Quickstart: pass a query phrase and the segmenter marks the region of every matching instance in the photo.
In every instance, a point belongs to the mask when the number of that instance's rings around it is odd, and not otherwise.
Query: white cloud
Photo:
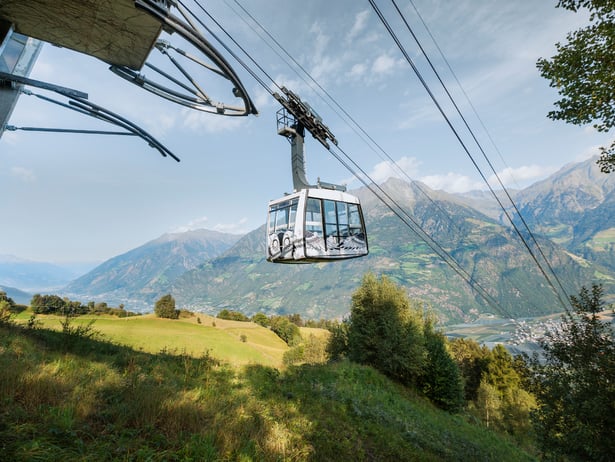
[[[485,183],[477,182],[467,176],[451,172],[441,175],[427,175],[419,179],[431,188],[437,190],[444,190],[450,193],[460,193],[478,189],[483,189]]]
[[[268,92],[260,86],[258,86],[252,91],[251,96],[252,100],[258,111],[262,111],[266,107],[272,107],[277,104],[276,100],[272,98],[269,92]],[[272,87],[273,92],[278,89]]]
[[[364,31],[370,14],[370,10],[363,10],[356,14],[354,23],[351,29],[346,38],[348,41],[352,41],[356,37]]]
[[[208,217],[204,216],[192,220],[186,224],[173,229],[170,233],[180,233],[189,231],[193,230],[202,229],[206,228],[206,225],[208,221]]]
[[[587,160],[593,157],[598,156],[601,154],[600,147],[602,146],[595,145],[594,146],[590,146],[585,149],[580,155],[575,158],[575,161],[580,162]],[[607,144],[609,143],[605,143],[605,147]]]
[[[213,230],[221,232],[236,234],[244,234],[250,231],[247,227],[248,223],[248,219],[246,217],[242,217],[238,222],[234,223],[219,223],[214,226]]]
[[[487,190],[488,188],[484,181],[475,179],[468,176],[453,172],[449,172],[445,174],[425,176],[419,179],[431,188],[437,190],[443,190],[450,193],[461,193],[473,190]],[[498,172],[498,176],[505,187],[523,188],[554,173],[558,168],[551,166],[528,165],[514,168],[508,167]],[[489,183],[494,190],[502,189],[495,175],[491,175],[488,179]]]
[[[407,180],[406,175],[411,178],[417,173],[420,162],[416,158],[404,156],[393,164],[391,161],[384,161],[376,164],[370,173],[370,177],[377,183],[381,183],[392,177]]]
[[[367,65],[363,63],[358,63],[354,65],[353,65],[348,74],[350,78],[359,78],[363,76],[367,71]]]
[[[390,74],[393,71],[397,64],[397,61],[392,57],[387,54],[383,55],[379,55],[374,61],[372,65],[372,70],[375,74],[382,75]]]
[[[185,109],[182,111],[183,119],[183,125],[194,132],[216,133],[234,130],[238,130],[242,122],[241,117],[231,117]]]
[[[20,167],[12,167],[11,170],[11,176],[12,176],[21,180],[25,182],[32,182],[36,180],[36,177],[32,171],[28,169]]]
[[[175,118],[174,114],[158,112],[154,112],[145,122],[147,129],[153,136],[158,137],[164,136],[168,133],[171,132],[174,127],[176,118]]]
[[[330,38],[323,30],[322,26],[317,22],[315,22],[310,29],[310,31],[314,36],[311,46],[313,51],[313,55],[314,59],[316,59],[323,56],[325,51],[327,50],[329,46]]]
[[[515,168],[508,167],[497,173],[502,183],[507,187],[512,186],[520,188],[526,186],[555,172],[558,168],[551,166],[529,165]],[[494,189],[500,189],[500,185],[494,174],[489,177],[489,182]]]

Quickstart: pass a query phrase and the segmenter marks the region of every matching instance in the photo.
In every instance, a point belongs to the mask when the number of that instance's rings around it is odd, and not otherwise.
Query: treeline
[[[241,312],[224,309],[215,316],[219,319],[247,322],[251,321],[262,326],[270,329],[291,347],[299,344],[302,339],[299,327],[303,326],[300,315],[296,314],[290,315],[279,315],[267,316],[262,313],[257,313],[250,318]]]
[[[125,310],[123,303],[116,307],[108,306],[106,302],[97,302],[91,301],[85,304],[79,301],[73,301],[66,297],[63,298],[56,295],[46,295],[36,294],[31,298],[30,306],[34,314],[54,314],[68,316],[76,316],[88,314],[94,314],[96,315],[105,314],[123,317],[137,316],[139,314]]]
[[[27,309],[27,306],[15,303],[13,299],[7,295],[6,291],[0,291],[0,316],[8,317],[13,313],[18,313],[23,311]]]
[[[303,320],[300,314],[295,313],[291,314],[268,316],[263,313],[259,312],[250,317],[241,312],[227,309],[224,309],[218,313],[216,317],[220,319],[231,320],[246,322],[251,321],[264,326],[268,327],[273,318],[285,318],[298,327],[320,328],[332,331],[339,325],[339,321],[322,319],[318,320]]]

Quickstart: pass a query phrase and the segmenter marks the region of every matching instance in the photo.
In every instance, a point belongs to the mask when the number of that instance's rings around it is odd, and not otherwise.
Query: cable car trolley
[[[267,224],[267,260],[276,263],[309,263],[349,259],[368,255],[368,244],[364,220],[359,199],[346,192],[346,187],[318,181],[316,185],[308,184],[305,173],[303,142],[306,129],[328,149],[327,138],[337,145],[334,137],[313,109],[286,88],[281,88],[287,99],[275,94],[284,107],[278,113],[278,134],[287,137],[291,144],[291,152],[294,192],[278,199],[270,201]]]

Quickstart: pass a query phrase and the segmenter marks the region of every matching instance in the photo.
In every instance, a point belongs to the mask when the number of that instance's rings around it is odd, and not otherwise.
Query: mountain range
[[[149,301],[158,296],[167,289],[170,283],[186,272],[196,268],[204,262],[220,255],[239,240],[242,236],[201,229],[178,233],[168,233],[128,252],[110,259],[68,285],[63,292],[91,296],[113,303],[123,303],[129,305],[134,309],[146,309],[150,306]]]
[[[7,287],[17,287],[24,291],[30,292],[60,289],[84,272],[84,270],[91,270],[95,265],[85,265],[69,264],[61,265],[43,262],[33,261],[11,255],[0,255],[0,286]]]
[[[370,256],[343,262],[302,265],[275,265],[265,260],[265,230],[264,225],[242,237],[202,230],[167,235],[108,261],[68,285],[63,291],[72,297],[122,303],[130,310],[150,310],[157,297],[170,292],[180,306],[215,314],[225,308],[251,313],[299,313],[307,319],[342,317],[350,309],[350,297],[367,271],[385,274],[406,288],[410,296],[425,301],[444,322],[468,321],[485,312],[504,317],[525,317],[561,311],[563,295],[555,296],[561,285],[568,295],[577,293],[581,285],[602,282],[608,297],[615,293],[615,221],[612,212],[615,206],[615,177],[600,173],[593,159],[579,164],[568,165],[550,177],[525,189],[509,192],[540,247],[524,231],[525,245],[505,219],[505,213],[492,206],[495,201],[480,193],[455,195],[433,190],[421,183],[390,179],[380,187],[408,213],[409,221],[423,229],[449,257],[458,262],[470,284],[443,260],[441,250],[432,248],[364,187],[352,193],[360,197],[366,219],[370,249]],[[543,272],[550,276],[551,268],[558,277],[546,279]],[[549,262],[550,268],[542,262],[542,254]],[[533,258],[528,251],[527,246],[535,252]],[[540,270],[534,259],[542,263]],[[516,216],[514,208],[508,214]]]

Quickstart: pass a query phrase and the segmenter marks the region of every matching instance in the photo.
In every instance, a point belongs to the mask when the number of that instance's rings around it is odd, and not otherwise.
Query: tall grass
[[[373,369],[346,363],[292,367],[284,371],[256,364],[238,368],[219,361],[206,354],[194,356],[183,351],[144,352],[98,339],[75,336],[69,344],[62,332],[2,325],[0,331],[0,459],[14,461],[188,461],[261,460],[265,461],[388,460],[532,460],[529,456],[509,442],[496,435],[436,409],[427,402],[391,382]]]

